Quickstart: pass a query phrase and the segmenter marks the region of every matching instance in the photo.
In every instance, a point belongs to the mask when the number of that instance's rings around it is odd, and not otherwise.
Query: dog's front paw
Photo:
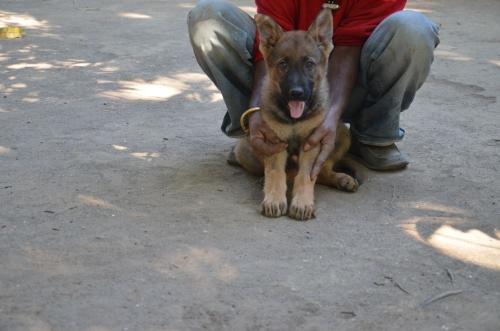
[[[315,209],[313,201],[306,201],[295,196],[292,201],[290,209],[288,213],[288,216],[297,220],[303,221],[311,219],[315,217]]]
[[[339,174],[339,176],[337,180],[337,185],[338,189],[343,190],[349,192],[356,192],[359,186],[359,185],[358,181],[354,178],[346,174]]]
[[[274,199],[266,197],[262,203],[262,213],[264,216],[271,217],[279,217],[283,215],[286,215],[287,211],[287,204],[286,197],[283,199]]]

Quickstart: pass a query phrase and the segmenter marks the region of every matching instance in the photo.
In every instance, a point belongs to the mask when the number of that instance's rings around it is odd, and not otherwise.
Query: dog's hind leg
[[[333,167],[334,165],[333,159],[330,159],[325,162],[318,176],[318,183],[324,185],[331,186],[341,190],[349,192],[356,192],[359,186],[359,182],[354,178],[346,173],[338,172],[334,171]]]
[[[264,176],[264,167],[261,161],[256,158],[250,145],[248,138],[244,138],[239,140],[232,150],[233,155],[228,159],[228,163],[232,165],[239,165],[245,169],[249,173],[256,176]]]
[[[354,178],[348,174],[335,171],[336,167],[343,162],[343,159],[349,148],[351,143],[351,136],[349,130],[345,124],[339,123],[337,129],[337,133],[334,151],[328,160],[324,164],[318,177],[318,183],[329,186],[335,187],[335,188],[349,192],[355,192],[359,186],[359,182]]]

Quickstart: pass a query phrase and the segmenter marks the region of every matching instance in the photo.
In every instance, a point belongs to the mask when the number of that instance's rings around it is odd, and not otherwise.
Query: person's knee
[[[218,17],[223,16],[225,12],[232,9],[230,4],[226,1],[222,0],[199,0],[194,8],[189,11],[188,18],[188,25],[192,26],[198,22],[204,20],[215,19]]]
[[[187,21],[189,34],[190,39],[195,50],[204,48],[207,43],[212,43],[217,34],[216,31],[218,30],[227,28],[227,21],[223,18],[228,17],[234,12],[234,6],[228,2],[223,0],[200,0],[194,8],[189,12]]]
[[[188,26],[189,36],[196,54],[196,52],[203,48],[206,43],[210,41],[213,34],[213,20],[218,18],[218,10],[223,2],[219,0],[199,0],[196,5],[188,14],[187,22]]]
[[[424,50],[431,53],[438,44],[439,40],[438,34],[439,26],[422,14],[414,11],[400,11],[388,17],[382,24],[386,25],[386,29],[391,31],[394,37],[392,42],[397,43],[403,43],[407,46],[404,49],[409,49]]]

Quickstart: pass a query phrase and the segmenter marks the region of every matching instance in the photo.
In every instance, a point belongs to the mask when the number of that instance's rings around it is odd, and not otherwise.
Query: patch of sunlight
[[[189,87],[186,84],[178,80],[165,77],[161,77],[159,78],[148,82],[141,79],[133,80],[135,81],[119,81],[120,89],[113,91],[106,91],[99,94],[101,96],[107,98],[118,100],[143,101],[165,101],[176,95],[181,93]]]
[[[462,231],[446,224],[441,226],[430,235],[427,239],[421,236],[417,228],[416,222],[403,225],[403,228],[406,233],[415,239],[435,249],[441,253],[464,262],[470,263],[487,268],[500,271],[500,240],[494,238],[477,229],[473,229],[466,231]]]
[[[128,147],[119,145],[112,145],[114,149],[120,151],[124,151],[128,150]]]
[[[41,63],[32,63],[22,62],[14,64],[7,66],[7,68],[15,70],[26,69],[46,70],[47,69],[68,69],[94,67],[98,67],[103,64],[100,62],[94,63],[86,62],[83,60],[73,59],[69,59],[64,61],[55,61],[52,63],[43,62]],[[35,59],[35,57],[28,57],[23,60],[31,60]]]
[[[412,208],[428,211],[433,211],[445,213],[460,214],[466,214],[466,211],[462,209],[455,207],[440,204],[431,202],[423,201],[419,201],[421,202],[416,202],[411,205]]]
[[[108,66],[106,67],[100,68],[101,71],[107,73],[111,73],[119,71],[119,68],[117,67],[112,66]]]
[[[191,92],[193,93],[189,93],[185,96],[187,100],[192,101],[198,102],[202,102],[203,98],[201,94],[198,92]]]
[[[180,74],[177,74],[172,77],[184,83],[192,85],[193,84],[204,84],[203,88],[195,88],[198,90],[208,91],[206,94],[195,91],[186,94],[186,99],[191,101],[202,102],[209,102],[213,103],[223,100],[222,95],[216,87],[210,80],[206,75],[198,73],[184,73]],[[193,88],[190,89],[193,90]]]
[[[0,113],[8,113],[12,112],[12,110],[8,110],[0,106]],[[0,154],[1,156],[1,151]]]
[[[150,162],[155,158],[156,158],[160,157],[160,153],[156,152],[132,152],[128,154],[135,158],[146,161]],[[128,151],[129,148],[125,146],[113,144],[113,148],[118,151]]]
[[[4,27],[8,25],[13,25],[22,27],[30,29],[48,30],[50,26],[49,27],[48,21],[44,20],[38,20],[32,16],[25,14],[21,14],[0,10],[0,27]]]
[[[198,92],[191,92],[193,93],[186,94],[185,97],[187,100],[197,102],[205,102],[207,98],[200,93]],[[221,101],[223,99],[221,94],[219,93],[211,93],[208,97],[208,102],[214,103],[215,102]]]
[[[113,211],[114,212],[126,213],[130,217],[140,219],[146,217],[147,215],[143,213],[131,211],[124,210],[124,209],[113,204],[105,200],[91,195],[87,195],[79,194],[77,199],[82,203],[90,207],[100,208]],[[110,215],[115,217],[115,214]]]
[[[31,103],[35,103],[40,101],[40,99],[35,97],[25,97],[21,100],[24,102]]]
[[[500,60],[490,60],[489,63],[490,63],[499,67],[500,67]]]
[[[417,8],[405,8],[405,10],[408,10],[417,12],[427,14],[433,13],[433,10]]]
[[[31,103],[35,103],[40,101],[39,96],[39,92],[37,91],[32,91],[34,92],[29,92],[27,96],[23,98],[22,99],[23,102]]]
[[[138,100],[153,101],[164,101],[176,95],[186,92],[185,98],[190,101],[205,102],[218,102],[222,100],[222,96],[215,86],[206,75],[198,73],[188,72],[175,74],[169,77],[165,76],[149,81],[138,79],[130,81],[118,81],[119,87],[113,90],[101,92],[99,96],[117,100],[129,100],[134,101]],[[98,80],[98,84],[115,83],[108,80]],[[105,67],[100,69],[104,71]]]
[[[14,83],[16,84],[12,84],[11,87],[16,89],[20,89],[28,87],[27,86],[27,85],[23,83]]]
[[[97,82],[97,84],[110,84],[114,83],[114,81],[108,80],[103,80],[99,79],[95,82]]]
[[[64,61],[55,61],[54,63],[54,67],[57,68],[71,69],[76,68],[98,67],[100,67],[103,63],[101,62],[91,63],[84,60],[78,59],[68,59]]]
[[[19,53],[28,53],[34,50],[35,49],[39,48],[38,45],[28,45],[18,50]]]
[[[416,225],[421,224],[427,223],[432,224],[445,224],[452,225],[467,224],[470,222],[468,219],[458,216],[417,216],[406,219],[404,223],[405,225],[412,224]]]
[[[87,62],[83,62],[67,61],[57,61],[56,64],[58,67],[67,68],[83,68],[91,66],[96,66],[91,63]]]
[[[11,149],[7,147],[1,146],[0,147],[0,155],[6,155],[10,153]]]
[[[248,14],[253,17],[256,13],[257,15],[256,7],[252,6],[239,6],[240,9],[244,11]]]
[[[129,154],[131,155],[131,156],[138,159],[144,160],[149,162],[152,161],[153,158],[158,158],[160,155],[160,153],[156,152],[134,152]]]
[[[195,7],[195,4],[191,3],[182,3],[177,5],[179,6],[177,7],[184,8],[190,9]]]
[[[211,284],[213,280],[216,280],[228,283],[238,278],[239,274],[238,269],[225,260],[224,254],[221,250],[214,248],[205,248],[191,247],[185,250],[169,256],[156,262],[154,266],[158,271],[173,277],[179,276],[183,277],[187,276],[201,285]]]
[[[30,69],[42,70],[49,69],[53,68],[53,65],[49,63],[18,63],[16,64],[15,64],[7,66],[8,69],[12,69],[16,70],[29,68]]]
[[[437,56],[447,60],[460,61],[470,61],[473,59],[471,58],[463,55],[459,53],[450,51],[436,49],[434,53]]]
[[[183,82],[189,83],[202,82],[209,81],[208,77],[205,75],[200,73],[196,73],[188,72],[189,73],[185,73],[175,74],[173,77]]]
[[[218,102],[223,100],[222,94],[220,93],[212,93],[211,97],[210,98],[210,102],[215,103],[213,102]]]
[[[137,19],[151,19],[152,17],[148,15],[143,14],[126,12],[121,12],[123,13],[119,13],[118,16],[126,18]]]
[[[113,210],[121,210],[120,208],[102,199],[93,196],[80,194],[79,196],[78,194],[78,199],[83,203],[89,206],[94,207]]]

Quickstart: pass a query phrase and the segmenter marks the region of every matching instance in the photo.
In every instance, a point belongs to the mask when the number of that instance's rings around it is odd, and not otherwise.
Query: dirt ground
[[[402,114],[402,125],[408,133],[401,147],[412,160],[406,171],[388,174],[367,172],[367,180],[355,195],[320,187],[317,193],[317,219],[307,222],[267,219],[257,213],[262,194],[259,180],[225,164],[225,156],[234,142],[218,130],[225,110],[219,94],[196,65],[187,37],[186,16],[194,1],[125,0],[49,0],[37,1],[1,0],[0,24],[22,25],[27,30],[24,39],[0,40],[0,331],[231,330],[500,330],[500,111],[497,98],[500,94],[500,2],[495,0],[473,1],[457,0],[411,1],[407,6],[425,13],[442,24],[441,41],[431,74],[409,111]],[[451,291],[461,292],[422,306],[427,299]],[[236,2],[252,14],[252,0]]]

